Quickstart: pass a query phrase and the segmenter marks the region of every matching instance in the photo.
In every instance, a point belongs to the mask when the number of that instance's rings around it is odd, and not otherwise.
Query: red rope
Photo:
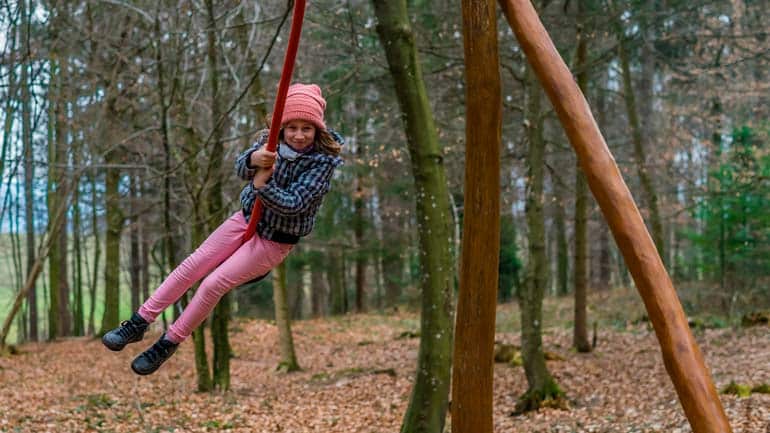
[[[266,149],[272,152],[276,151],[278,138],[282,115],[284,110],[286,98],[294,67],[301,32],[305,9],[306,0],[295,0],[291,27],[287,50],[285,56],[284,63],[274,106]],[[243,242],[247,241],[255,234],[257,224],[262,214],[263,203],[257,198],[254,204],[250,218],[249,224],[243,237]]]

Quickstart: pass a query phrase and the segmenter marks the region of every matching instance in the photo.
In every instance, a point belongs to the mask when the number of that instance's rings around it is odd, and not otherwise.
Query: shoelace
[[[147,350],[144,354],[148,359],[153,364],[163,357],[167,356],[167,350],[157,341],[151,348]]]
[[[137,325],[133,322],[129,320],[121,322],[121,327],[117,331],[118,335],[124,338],[128,338],[133,337],[139,332]]]

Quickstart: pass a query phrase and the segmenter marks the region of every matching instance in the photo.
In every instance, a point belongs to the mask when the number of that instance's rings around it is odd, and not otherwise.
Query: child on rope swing
[[[285,259],[295,244],[312,231],[316,213],[324,196],[329,190],[333,171],[343,162],[339,155],[343,141],[342,137],[325,126],[324,119],[325,101],[317,85],[295,84],[289,87],[281,122],[280,143],[276,153],[266,150],[268,130],[258,132],[256,142],[237,157],[235,165],[238,176],[251,182],[244,187],[240,194],[242,209],[231,215],[188,257],[173,271],[143,305],[118,327],[106,333],[101,340],[109,350],[121,351],[127,344],[140,341],[148,327],[167,307],[174,303],[197,281],[206,276],[180,316],[152,346],[133,360],[131,367],[136,374],[145,375],[155,372],[211,313],[221,297],[233,288],[265,275]],[[242,241],[256,198],[263,203],[263,212],[257,227],[257,233],[246,242]]]

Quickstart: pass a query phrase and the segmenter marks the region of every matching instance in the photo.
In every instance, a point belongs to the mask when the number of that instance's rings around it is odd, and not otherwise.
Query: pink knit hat
[[[314,124],[317,128],[326,129],[324,121],[324,112],[326,105],[326,101],[322,96],[321,89],[315,84],[294,84],[289,87],[288,91],[281,123],[283,125],[292,120],[304,120]]]

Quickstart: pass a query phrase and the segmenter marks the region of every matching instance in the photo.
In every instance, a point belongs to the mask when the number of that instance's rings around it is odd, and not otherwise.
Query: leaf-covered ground
[[[185,342],[177,353],[160,371],[149,377],[136,377],[129,368],[130,360],[160,335],[157,327],[144,341],[116,354],[105,349],[98,340],[84,338],[20,346],[22,354],[0,358],[0,432],[267,432],[397,432],[409,397],[419,339],[401,337],[405,331],[417,331],[418,317],[410,312],[390,315],[369,314],[294,323],[295,341],[303,372],[287,374],[274,371],[278,361],[276,327],[266,321],[244,320],[234,323],[231,335],[235,356],[231,363],[232,389],[230,393],[197,393],[191,341]],[[525,390],[526,383],[522,368],[495,364],[495,432],[690,432],[662,363],[655,336],[645,322],[624,327],[600,326],[596,352],[582,355],[570,350],[571,332],[567,326],[548,327],[544,338],[546,349],[562,356],[564,361],[549,361],[549,367],[571,401],[571,410],[547,409],[521,416],[510,416],[516,397]],[[744,329],[711,329],[695,333],[719,389],[733,381],[751,386],[770,382],[770,331],[766,326]],[[770,394],[753,394],[749,397],[720,395],[735,433],[770,433]],[[514,305],[500,306],[498,325],[516,321],[518,314]],[[501,325],[497,340],[518,345],[518,334]],[[570,305],[564,301],[563,307],[549,312],[560,315]]]

